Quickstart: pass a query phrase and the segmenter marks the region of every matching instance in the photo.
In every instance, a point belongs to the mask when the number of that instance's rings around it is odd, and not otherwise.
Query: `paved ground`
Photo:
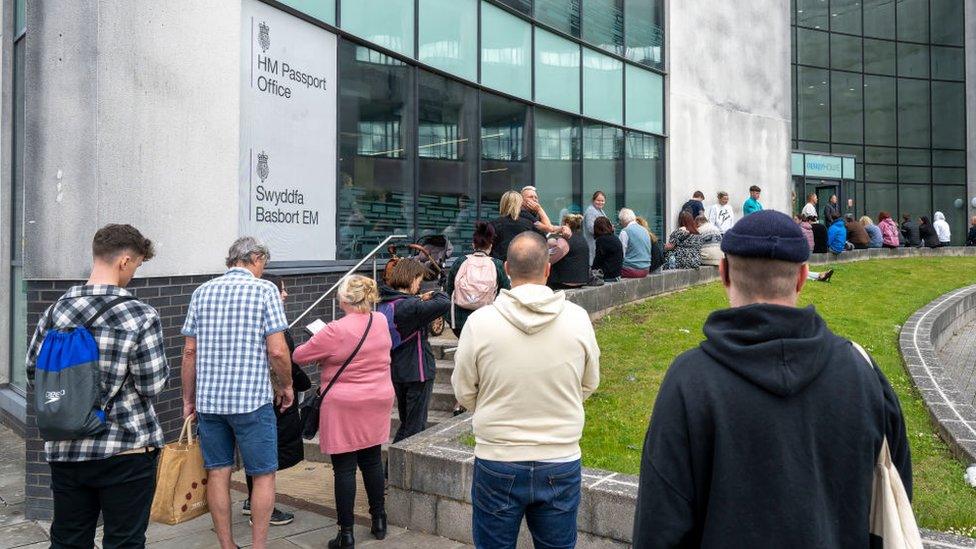
[[[976,321],[958,330],[955,333],[939,352],[939,357],[945,367],[955,381],[958,389],[972,404],[976,405]]]
[[[289,526],[271,527],[269,549],[322,549],[336,533],[334,506],[332,495],[331,471],[326,464],[303,463],[281,474],[278,491],[293,495],[281,497],[279,507],[295,513],[297,519]],[[10,430],[0,425],[0,549],[48,549],[48,524],[29,521],[24,517],[24,442]],[[152,523],[147,532],[148,547],[152,549],[211,549],[217,546],[209,514],[175,527]],[[386,540],[381,542],[373,540],[366,525],[368,520],[364,498],[357,500],[357,520],[356,533],[357,547],[383,547],[437,549],[455,549],[468,547],[460,543],[391,526]],[[236,512],[234,518],[234,531],[237,543],[246,548],[251,541],[247,518]],[[237,511],[245,496],[243,492],[234,491],[232,495]],[[364,492],[361,485],[357,493],[361,497]],[[243,484],[243,476],[234,477]]]

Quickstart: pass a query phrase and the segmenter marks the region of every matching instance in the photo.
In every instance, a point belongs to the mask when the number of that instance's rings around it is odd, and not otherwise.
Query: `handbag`
[[[170,525],[174,525],[191,520],[208,512],[207,496],[207,475],[199,442],[194,437],[191,425],[193,416],[189,416],[185,421],[177,442],[168,444],[162,449],[157,471],[156,484],[150,515],[152,521]]]
[[[912,549],[922,549],[923,547],[919,529],[906,491],[897,468],[893,465],[889,445],[885,435],[875,468],[870,515],[870,533],[881,538],[885,548]],[[874,364],[864,349],[856,343],[852,342],[854,347],[874,370]]]
[[[316,435],[318,431],[321,405],[324,398],[334,385],[339,377],[359,352],[367,337],[373,321],[373,314],[370,314],[366,328],[356,347],[323,390],[316,391],[316,396],[302,403],[300,410],[300,415],[302,430],[302,437],[307,440],[313,439]]]

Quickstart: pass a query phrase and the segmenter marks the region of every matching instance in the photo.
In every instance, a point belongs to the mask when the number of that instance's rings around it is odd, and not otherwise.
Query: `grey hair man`
[[[530,185],[522,188],[521,192],[523,199],[523,208],[520,217],[526,219],[542,234],[554,232],[558,230],[558,226],[552,224],[547,214],[541,204],[536,187]]]
[[[270,257],[269,248],[252,237],[243,237],[232,243],[226,259],[228,269],[223,275],[207,282],[194,291],[182,331],[185,338],[182,362],[184,417],[196,415],[205,467],[208,471],[207,498],[215,529],[222,549],[236,548],[231,531],[230,504],[230,478],[235,459],[235,447],[239,448],[246,473],[253,477],[253,491],[250,499],[253,547],[264,548],[274,503],[275,472],[278,468],[276,419],[273,407],[276,403],[283,410],[291,406],[293,399],[291,363],[284,332],[288,327],[281,298],[275,284],[261,278]],[[274,371],[276,383],[273,387],[270,370]]]
[[[467,321],[459,339],[452,384],[459,404],[474,412],[475,457],[473,498],[473,536],[476,547],[515,547],[523,516],[538,546],[574,547],[577,535],[576,519],[580,496],[581,471],[579,442],[584,424],[583,402],[599,385],[599,349],[588,315],[582,308],[567,301],[563,292],[555,292],[545,285],[550,269],[546,240],[532,232],[524,232],[515,237],[509,247],[505,269],[512,282],[512,290],[502,290],[493,304],[475,311]],[[506,501],[500,502],[493,494],[506,494]]]

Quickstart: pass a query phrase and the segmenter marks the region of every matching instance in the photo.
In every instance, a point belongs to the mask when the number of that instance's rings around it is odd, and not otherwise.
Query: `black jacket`
[[[967,241],[966,246],[976,246],[976,226],[971,226],[968,231],[967,237]]]
[[[549,286],[572,285],[579,286],[584,285],[589,281],[591,272],[589,262],[589,248],[581,230],[576,232],[568,239],[569,249],[567,254],[557,262],[552,265],[548,282]]]
[[[651,263],[649,267],[649,273],[654,272],[661,268],[664,263],[664,250],[660,240],[656,241],[652,240],[651,255]]]
[[[512,239],[519,234],[526,231],[534,230],[532,223],[528,218],[520,216],[518,220],[514,220],[507,216],[503,216],[491,221],[495,231],[495,236],[490,256],[505,262],[507,258],[507,249]]]
[[[620,278],[623,259],[623,248],[619,237],[614,234],[606,234],[595,238],[595,253],[592,265],[592,269],[601,269],[606,279]]]
[[[919,236],[923,244],[927,247],[933,248],[940,247],[941,243],[935,230],[932,224],[920,224],[918,228]]]
[[[689,211],[693,217],[697,217],[698,215],[702,214],[704,210],[704,206],[702,201],[695,199],[690,199],[683,205],[681,211]]]
[[[698,347],[682,354],[671,365],[658,394],[644,446],[634,530],[634,549],[657,547],[869,547],[868,529],[874,470],[883,439],[887,435],[893,459],[909,494],[912,489],[911,460],[899,401],[884,375],[870,366],[848,341],[832,333],[815,310],[762,304],[713,312],[704,326],[706,340]]]
[[[811,227],[814,239],[814,247],[812,251],[814,253],[826,253],[829,251],[828,238],[828,229],[823,223],[812,223]]]
[[[824,207],[824,213],[822,221],[826,224],[831,224],[833,221],[833,216],[840,216],[840,210],[839,206],[828,202]]]
[[[277,422],[278,450],[278,470],[284,470],[297,464],[304,459],[304,445],[302,437],[302,429],[299,414],[299,404],[298,393],[311,389],[311,382],[309,378],[299,365],[292,361],[292,381],[295,398],[292,406],[281,413],[275,406]],[[293,338],[288,329],[284,333],[290,356],[294,353],[295,345]]]
[[[406,340],[419,331],[417,338],[406,341],[391,350],[391,375],[393,383],[400,383],[433,380],[436,372],[435,359],[428,340],[430,323],[450,310],[450,297],[442,292],[436,292],[431,299],[424,301],[418,296],[402,293],[382,284],[380,288],[381,304],[397,300],[394,311],[394,324],[402,339]]]
[[[920,247],[922,244],[919,228],[919,226],[912,221],[904,221],[901,225],[901,232],[903,239],[903,245],[910,247]]]

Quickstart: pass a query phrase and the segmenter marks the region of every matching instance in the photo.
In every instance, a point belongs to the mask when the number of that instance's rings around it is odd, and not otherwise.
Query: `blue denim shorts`
[[[274,473],[278,469],[277,425],[273,405],[269,403],[249,413],[237,414],[212,414],[198,413],[198,431],[205,468],[209,470],[233,466],[235,458],[235,446],[239,446],[246,474],[253,476]]]

